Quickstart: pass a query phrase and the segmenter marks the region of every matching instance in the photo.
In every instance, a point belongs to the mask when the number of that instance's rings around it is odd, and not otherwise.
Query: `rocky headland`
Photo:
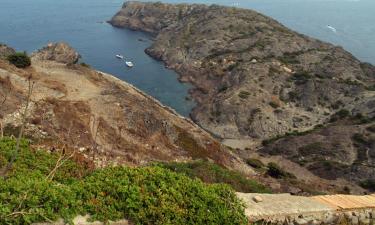
[[[277,154],[291,163],[292,170],[299,171],[298,166],[303,166],[319,177],[333,181],[344,179],[355,186],[373,179],[374,171],[375,139],[373,135],[375,99],[375,66],[360,61],[341,47],[320,41],[292,31],[273,19],[251,10],[216,5],[148,3],[136,2],[126,2],[118,13],[109,21],[113,26],[148,32],[153,36],[154,41],[150,47],[145,50],[147,54],[164,62],[166,66],[178,72],[182,81],[191,83],[196,87],[190,92],[198,105],[191,114],[192,119],[200,126],[230,146],[242,148],[239,153],[244,159],[254,155],[267,160]]]
[[[221,138],[236,139],[249,138],[255,141],[270,138],[293,131],[301,131],[310,129],[329,120],[334,113],[344,108],[355,114],[359,112],[373,117],[370,104],[375,99],[373,90],[375,69],[372,65],[361,62],[341,48],[294,32],[272,19],[254,11],[215,5],[197,5],[127,2],[120,11],[110,21],[111,25],[149,32],[155,36],[155,42],[145,51],[150,55],[165,62],[168,67],[177,71],[181,76],[181,80],[193,83],[196,88],[193,92],[193,97],[198,103],[192,114],[192,118],[201,126]]]

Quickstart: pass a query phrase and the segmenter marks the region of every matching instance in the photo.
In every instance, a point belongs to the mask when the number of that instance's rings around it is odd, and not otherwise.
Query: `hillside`
[[[300,134],[297,133],[271,140],[265,142],[265,146],[258,151],[271,155],[282,155],[290,160],[295,162],[308,169],[318,176],[330,180],[334,180],[339,178],[343,178],[355,184],[360,184],[364,187],[369,188],[369,191],[374,191],[375,185],[371,182],[375,181],[375,150],[374,146],[375,140],[375,123],[372,121],[363,120],[363,118],[352,118],[348,117],[340,121],[328,124],[324,127],[317,128],[311,131]]]
[[[375,141],[372,130],[375,113],[375,66],[362,62],[340,47],[311,38],[293,31],[274,20],[251,10],[214,5],[146,3],[136,2],[126,2],[118,13],[109,21],[113,26],[148,32],[154,37],[154,42],[146,51],[149,55],[164,62],[166,66],[178,72],[182,81],[192,83],[195,87],[190,93],[198,105],[191,114],[192,119],[200,126],[220,139],[223,143],[239,150],[239,154],[245,159],[252,157],[259,158],[266,162],[274,160],[282,164],[301,179],[312,180],[316,184],[330,183],[342,190],[351,191],[360,185],[371,189],[374,183],[374,151]],[[313,176],[324,178],[320,180]]]
[[[112,164],[142,165],[152,161],[184,161],[194,159],[208,159],[226,167],[235,168],[246,173],[251,173],[251,169],[207,133],[189,120],[180,116],[154,99],[128,84],[112,76],[92,69],[85,65],[74,64],[79,58],[79,54],[65,43],[50,44],[32,55],[32,63],[31,67],[24,69],[17,68],[6,61],[0,59],[0,92],[1,102],[0,113],[5,135],[12,135],[17,136],[22,123],[22,113],[26,104],[29,82],[34,85],[28,111],[25,135],[33,140],[41,146],[45,146],[52,151],[63,148],[78,150],[84,157],[93,161],[99,167]],[[7,54],[12,53],[7,46]]]
[[[191,94],[198,104],[190,116],[205,129],[223,139],[238,139],[251,140],[256,146],[263,140],[294,131],[302,131],[312,129],[315,125],[324,123],[339,110],[345,108],[354,114],[361,113],[373,117],[372,104],[374,100],[375,67],[361,62],[340,47],[336,46],[302,35],[290,30],[271,18],[261,15],[255,11],[214,5],[197,5],[127,2],[122,8],[109,22],[114,26],[149,32],[155,36],[155,42],[145,51],[150,55],[165,62],[166,66],[177,71],[182,81],[191,82],[195,87]]]

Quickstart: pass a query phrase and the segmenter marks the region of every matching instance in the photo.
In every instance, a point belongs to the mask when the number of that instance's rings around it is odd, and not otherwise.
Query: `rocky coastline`
[[[147,3],[132,1],[124,3],[121,10],[108,22],[114,26],[147,32],[156,40],[144,51],[153,58],[163,61],[167,67],[176,71],[180,76],[180,81],[193,83],[194,87],[190,92],[197,105],[191,113],[193,121],[217,138],[233,148],[238,148],[238,153],[245,159],[257,153],[260,158],[264,157],[281,156],[311,171],[318,176],[333,182],[343,178],[355,186],[375,179],[373,171],[375,159],[375,138],[373,130],[375,118],[375,66],[359,60],[339,46],[335,46],[298,33],[289,29],[273,19],[251,10],[215,5]]]
[[[361,113],[367,113],[366,102],[373,100],[372,92],[369,100],[367,91],[374,83],[374,67],[360,61],[341,48],[294,32],[272,19],[254,11],[215,5],[180,4],[176,5],[156,3],[126,2],[118,13],[109,21],[112,25],[147,32],[155,36],[155,42],[144,51],[154,58],[163,61],[167,66],[180,74],[180,81],[192,83],[196,88],[191,92],[198,105],[192,113],[192,118],[205,129],[222,138],[231,138],[261,140],[270,138],[290,132],[308,130],[318,124],[325,123],[334,113],[343,108]]]

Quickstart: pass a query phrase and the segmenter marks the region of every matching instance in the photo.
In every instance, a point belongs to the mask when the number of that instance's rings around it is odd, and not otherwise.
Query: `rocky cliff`
[[[127,2],[117,14],[109,21],[114,26],[146,31],[155,36],[155,42],[145,51],[150,55],[165,62],[167,66],[177,71],[181,76],[181,80],[190,82],[196,86],[192,94],[198,105],[192,113],[192,118],[201,126],[219,137],[226,139],[249,139],[257,144],[261,140],[291,132],[308,130],[319,124],[325,123],[334,114],[343,108],[354,114],[360,113],[374,116],[372,104],[374,100],[375,68],[371,65],[361,62],[341,48],[294,32],[272,19],[254,11],[215,5],[210,6],[198,5]]]
[[[109,22],[115,26],[150,32],[154,37],[154,42],[146,51],[149,55],[164,62],[166,66],[179,72],[181,81],[190,82],[196,87],[190,92],[198,104],[191,115],[195,122],[233,147],[255,150],[267,160],[274,155],[279,155],[304,167],[320,177],[333,181],[344,177],[352,185],[374,181],[374,152],[375,140],[373,133],[375,110],[375,66],[360,61],[342,48],[306,36],[293,31],[274,20],[251,10],[212,5],[181,4],[175,5],[159,3],[126,2],[121,9]],[[254,151],[243,151],[239,153],[245,158],[252,156]],[[304,171],[292,164],[292,170]],[[345,184],[338,184],[343,188]]]
[[[73,64],[78,60],[79,54],[65,43],[50,44],[32,55],[32,67],[24,69],[17,68],[6,61],[0,59],[0,121],[3,125],[5,135],[17,135],[22,123],[22,113],[26,103],[29,84],[33,87],[28,112],[25,135],[33,140],[39,145],[44,146],[52,151],[59,148],[75,149],[84,157],[95,162],[97,166],[121,163],[133,165],[140,165],[152,161],[181,161],[200,158],[208,159],[224,166],[250,172],[249,168],[206,132],[187,119],[180,116],[154,99],[130,85],[107,74],[91,69],[86,64],[79,65]]]

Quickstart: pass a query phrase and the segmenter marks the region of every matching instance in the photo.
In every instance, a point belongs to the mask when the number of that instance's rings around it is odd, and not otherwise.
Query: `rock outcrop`
[[[360,113],[374,116],[373,104],[375,97],[374,87],[375,83],[375,68],[371,65],[361,62],[343,49],[297,33],[288,29],[276,21],[254,11],[215,5],[210,6],[198,5],[128,2],[109,22],[115,26],[145,31],[155,35],[155,42],[145,51],[150,55],[165,62],[168,67],[177,71],[181,76],[180,80],[190,82],[195,85],[192,95],[198,104],[192,113],[193,120],[210,132],[223,139],[249,139],[259,144],[263,140],[294,131],[302,131],[312,129],[315,125],[324,123],[334,114],[343,108],[355,114]]]
[[[69,64],[73,64],[77,62],[81,56],[75,51],[72,47],[65,43],[49,43],[47,46],[38,51],[32,55],[32,58],[39,60],[48,60],[55,61],[60,63]]]
[[[32,66],[25,70],[16,68],[4,60],[0,60],[0,92],[5,94],[0,96],[0,118],[6,135],[17,135],[18,130],[22,123],[22,114],[28,94],[29,82],[34,83],[25,134],[39,145],[52,151],[63,146],[74,149],[87,159],[94,161],[97,166],[103,166],[121,163],[133,165],[141,165],[153,161],[184,161],[194,159],[205,159],[214,161],[221,165],[251,174],[252,170],[226,148],[190,120],[180,116],[151,97],[130,85],[107,74],[93,70],[85,66],[72,64],[78,57],[78,53],[67,45],[58,43],[45,47],[32,56]]]
[[[12,54],[13,54],[17,52],[15,50],[11,48],[6,45],[0,43],[0,59],[3,59]]]

